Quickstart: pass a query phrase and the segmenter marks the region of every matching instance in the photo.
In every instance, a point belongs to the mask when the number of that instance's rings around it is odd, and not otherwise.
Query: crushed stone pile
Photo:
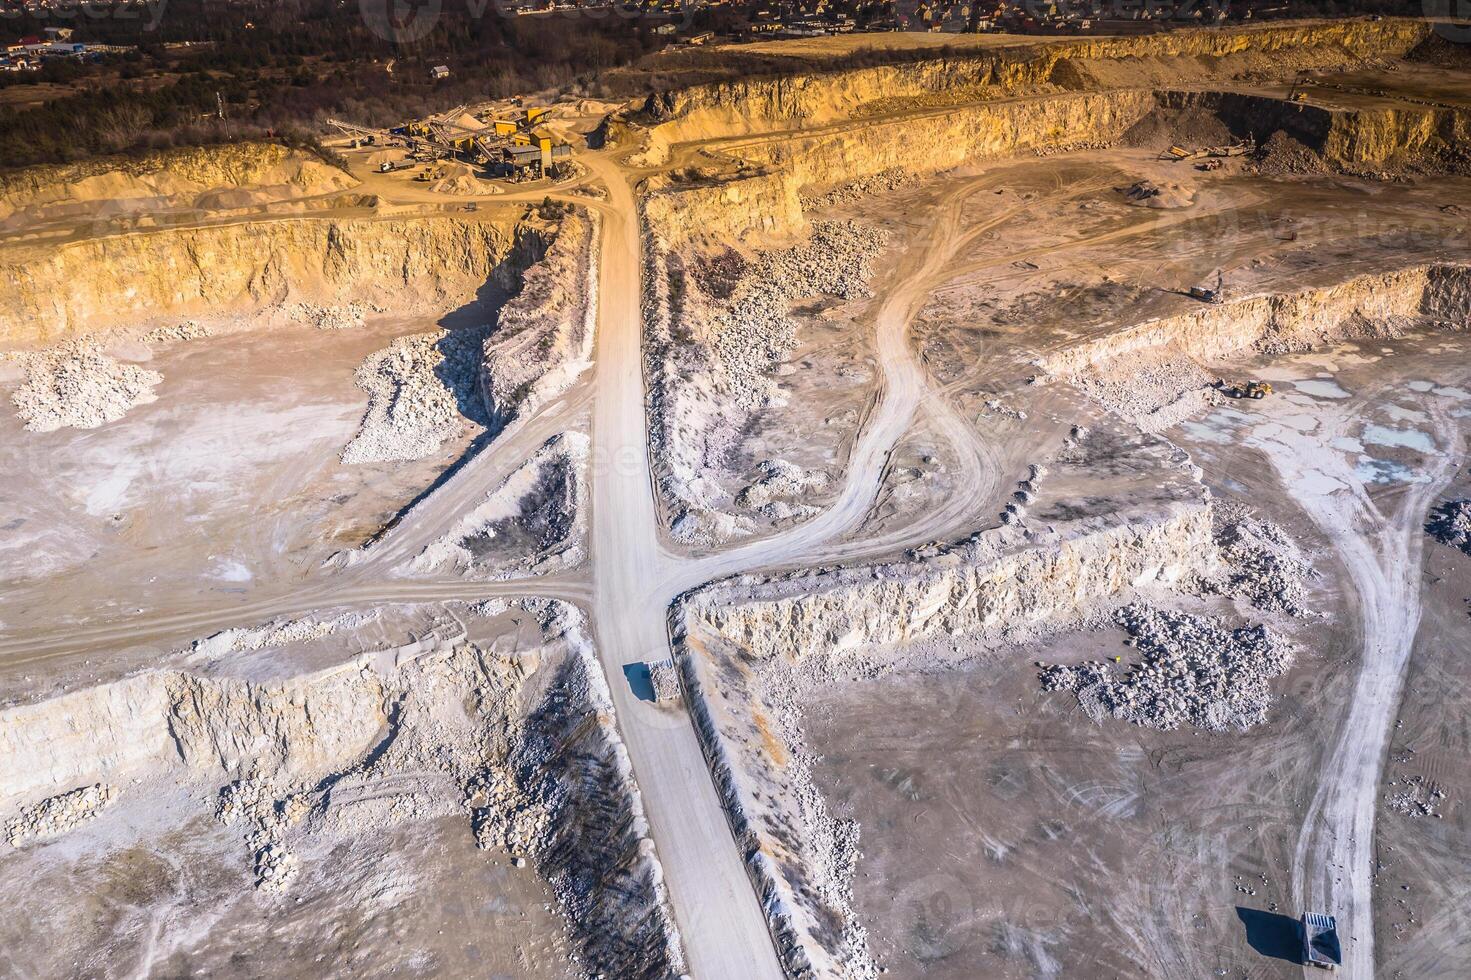
[[[342,453],[342,462],[350,464],[420,459],[435,453],[444,442],[463,433],[468,421],[483,426],[489,423],[478,390],[481,350],[486,331],[484,327],[436,331],[397,338],[389,347],[370,355],[356,373],[357,385],[369,393],[369,405],[357,434]]]
[[[1442,818],[1439,808],[1446,797],[1446,792],[1425,777],[1419,775],[1408,777],[1401,777],[1390,781],[1388,785],[1393,789],[1387,796],[1387,807],[1393,812],[1411,816],[1430,816],[1438,819]]]
[[[6,836],[12,847],[18,847],[28,839],[43,839],[64,834],[92,820],[117,799],[118,791],[112,787],[99,783],[53,796],[25,809],[6,826]]]
[[[1442,543],[1471,555],[1471,499],[1458,499],[1446,502],[1435,509],[1426,525],[1427,532]]]
[[[885,231],[854,221],[817,221],[808,240],[791,248],[764,252],[752,260],[720,260],[713,276],[707,267],[704,288],[699,277],[678,273],[671,278],[671,322],[656,331],[660,367],[650,400],[657,423],[657,448],[662,459],[661,487],[682,506],[670,529],[682,543],[716,544],[755,531],[756,525],[748,516],[719,510],[732,501],[718,480],[737,477],[728,471],[751,415],[782,401],[774,370],[797,345],[797,324],[790,315],[793,302],[823,294],[847,301],[872,295],[866,285],[874,273],[874,262],[888,240]],[[761,514],[772,521],[808,515],[803,504],[766,500]]]
[[[786,460],[775,458],[762,461],[758,467],[762,475],[760,479],[748,486],[737,495],[737,503],[743,507],[757,509],[768,507],[772,502],[785,498],[797,498],[826,489],[829,483],[829,474],[820,470],[807,470]]]
[[[191,320],[172,326],[155,328],[144,335],[143,342],[150,345],[190,341],[208,338],[214,334],[214,328],[207,324]]]
[[[447,567],[499,579],[566,569],[583,562],[586,552],[586,471],[590,449],[587,435],[568,431],[553,437],[456,523],[447,534],[424,548],[410,563],[410,570],[424,575]]]
[[[1209,731],[1244,730],[1264,722],[1273,697],[1269,681],[1283,674],[1291,664],[1293,647],[1262,624],[1231,628],[1218,617],[1206,617],[1133,604],[1117,612],[1116,621],[1129,633],[1143,657],[1137,665],[1119,667],[1098,661],[1075,666],[1042,665],[1040,677],[1044,691],[1070,691],[1094,718],[1108,716],[1149,727],[1168,731],[1186,725]]]
[[[895,167],[844,184],[819,194],[802,196],[801,202],[805,210],[821,209],[854,202],[875,193],[891,192],[916,182],[917,177],[902,167]]]
[[[1283,131],[1279,130],[1260,146],[1254,159],[1254,168],[1257,173],[1266,176],[1278,176],[1321,173],[1327,168],[1322,156]]]
[[[164,379],[158,372],[119,361],[109,355],[94,341],[84,339],[66,343],[45,351],[15,355],[26,368],[25,383],[13,394],[12,399],[27,431],[47,432],[64,427],[95,428],[120,418],[135,406],[153,400],[153,389]]]
[[[792,249],[765,252],[733,294],[731,304],[718,316],[712,335],[711,354],[728,389],[753,409],[769,400],[775,388],[769,373],[797,344],[795,323],[788,314],[790,304],[803,297],[826,294],[847,300],[871,295],[867,285],[873,274],[872,262],[888,239],[882,230],[853,221],[815,222],[810,240]]]
[[[336,330],[357,328],[363,326],[368,315],[382,311],[379,307],[365,305],[354,302],[339,306],[324,306],[308,303],[295,303],[284,306],[281,311],[286,318],[295,322],[306,324],[322,330]]]
[[[655,700],[661,702],[678,701],[681,697],[681,688],[677,670],[671,657],[648,663],[651,686]]]
[[[1306,585],[1307,579],[1314,574],[1312,565],[1283,529],[1275,523],[1251,517],[1243,506],[1229,502],[1218,502],[1212,512],[1214,537],[1227,570],[1224,580],[1213,584],[1211,590],[1242,597],[1258,609],[1301,617],[1311,612]]]

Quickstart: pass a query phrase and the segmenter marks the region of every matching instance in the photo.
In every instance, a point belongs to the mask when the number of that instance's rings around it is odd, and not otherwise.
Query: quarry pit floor
[[[1120,637],[1107,631],[1065,633],[951,672],[901,674],[833,688],[808,707],[806,727],[829,806],[863,828],[854,900],[889,976],[1180,975],[1293,976],[1276,917],[1295,916],[1327,860],[1365,856],[1341,840],[1313,841],[1313,794],[1325,772],[1368,793],[1379,820],[1372,846],[1374,956],[1386,976],[1471,972],[1461,935],[1471,770],[1459,716],[1471,559],[1419,538],[1426,506],[1468,490],[1460,465],[1470,401],[1463,336],[1414,335],[1218,365],[1224,376],[1269,379],[1279,391],[1260,405],[1220,400],[1162,433],[1190,454],[1217,497],[1249,503],[1320,556],[1312,597],[1323,619],[1298,626],[1305,654],[1280,685],[1269,723],[1246,733],[1159,732],[1090,718],[1060,695],[1040,694],[1032,665],[1117,655]],[[831,538],[795,526],[741,545],[739,560],[650,539],[649,555],[710,576],[879,558],[995,526],[1011,487],[1074,428],[1110,425],[1106,412],[1063,383],[1033,384],[1038,359],[1137,322],[1194,309],[1188,288],[1222,281],[1228,297],[1297,291],[1414,263],[1471,261],[1460,202],[1471,202],[1471,179],[1379,183],[1338,176],[1262,179],[1233,162],[1210,174],[1159,161],[1151,150],[1109,150],[980,164],[817,214],[879,225],[891,239],[869,300],[798,305],[799,347],[777,375],[785,399],[760,413],[724,482],[742,487],[756,461],[778,455],[844,485],[811,503],[845,502],[858,517]],[[0,544],[0,687],[11,704],[106,682],[144,666],[167,664],[194,638],[292,611],[498,595],[550,595],[590,607],[622,598],[589,564],[550,580],[486,586],[449,578],[389,583],[326,563],[376,532],[470,452],[474,431],[418,463],[346,468],[337,460],[366,404],[352,377],[365,355],[434,323],[373,318],[356,331],[248,331],[150,351],[119,347],[114,355],[164,373],[155,401],[100,429],[24,433],[7,400],[0,412],[0,491],[8,533]],[[367,841],[446,882],[393,922],[344,923],[344,944],[410,943],[433,951],[433,967],[559,977],[566,946],[540,886],[482,866],[455,828],[436,826],[412,839]],[[65,892],[78,876],[110,882],[88,899],[140,943],[167,903],[219,894],[214,868],[189,856],[210,840],[183,827],[167,858],[81,837],[5,863]],[[1406,692],[1387,706],[1388,779],[1428,778],[1447,793],[1437,818],[1388,811],[1379,772],[1334,769],[1354,709],[1364,604],[1415,606],[1392,677]],[[233,975],[223,949],[248,944],[264,950],[241,974],[290,975],[309,924],[290,909],[268,924],[226,907],[190,956],[161,964]],[[556,430],[598,428],[598,396],[615,381],[599,368],[512,436],[478,448],[471,464],[483,486],[502,480]],[[878,327],[894,314],[928,384],[891,447],[853,469],[886,360]],[[1185,187],[1194,203],[1167,209],[1132,205],[1122,192],[1142,179]],[[618,312],[637,311],[637,263],[626,256]],[[1321,501],[1346,487],[1363,507],[1347,517]],[[463,929],[485,935],[489,961],[447,936]],[[1102,472],[1091,490],[1105,499],[1135,486]],[[643,633],[626,640],[628,660],[649,656]],[[636,381],[637,339],[616,366]],[[1351,521],[1357,549],[1333,533],[1337,518]],[[348,888],[377,888],[367,867]],[[692,740],[685,724],[653,734]],[[646,710],[618,691],[619,712]],[[618,485],[647,488],[641,469]],[[442,894],[475,896],[450,909]]]

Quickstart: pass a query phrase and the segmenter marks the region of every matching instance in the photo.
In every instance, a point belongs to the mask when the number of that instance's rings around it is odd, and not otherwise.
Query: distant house
[[[685,43],[691,45],[705,45],[714,38],[713,32],[708,31],[691,35],[685,39]]]
[[[450,77],[450,70],[448,66],[442,65],[431,67],[430,73],[431,79],[436,80],[444,79]]]

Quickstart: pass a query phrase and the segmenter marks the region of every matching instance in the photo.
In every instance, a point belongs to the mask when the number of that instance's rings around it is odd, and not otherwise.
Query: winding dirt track
[[[1362,656],[1350,703],[1329,753],[1299,836],[1293,862],[1293,900],[1298,909],[1333,913],[1339,919],[1345,976],[1372,978],[1376,969],[1373,924],[1373,862],[1376,807],[1383,767],[1421,614],[1420,596],[1424,514],[1452,476],[1452,456],[1448,451],[1424,472],[1424,482],[1409,485],[1391,511],[1371,496],[1344,453],[1331,447],[1333,440],[1345,436],[1368,404],[1384,399],[1386,392],[1376,391],[1353,400],[1324,419],[1314,437],[1264,438],[1254,444],[1265,451],[1286,486],[1310,487],[1299,495],[1298,504],[1330,539],[1354,586],[1361,624]],[[1454,445],[1455,426],[1443,416],[1434,414],[1438,439],[1443,449]]]

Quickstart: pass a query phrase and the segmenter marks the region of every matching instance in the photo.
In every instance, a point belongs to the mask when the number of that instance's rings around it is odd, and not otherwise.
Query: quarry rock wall
[[[523,228],[510,211],[496,217],[291,219],[120,235],[73,242],[46,249],[14,249],[0,254],[0,344],[48,343],[69,337],[181,317],[246,314],[290,300],[333,305],[354,301],[393,313],[435,312],[473,301],[488,281],[507,285],[546,248],[535,228]]]
[[[650,159],[663,160],[672,145],[686,141],[780,131],[852,118],[867,103],[941,96],[951,100],[1063,89],[1138,88],[1225,79],[1248,75],[1290,78],[1297,70],[1343,68],[1370,58],[1401,57],[1430,35],[1425,23],[1409,19],[1357,20],[1324,23],[1278,23],[1251,27],[1174,31],[1138,37],[1052,39],[954,51],[905,63],[850,68],[792,59],[790,73],[775,77],[695,85],[649,96],[637,116],[651,128]]]
[[[1209,503],[1178,503],[1156,518],[1066,534],[1058,542],[1024,547],[1006,531],[993,532],[998,555],[979,545],[976,557],[953,554],[943,561],[932,559],[883,567],[881,575],[871,568],[843,569],[813,576],[779,579],[755,590],[746,601],[694,602],[690,607],[711,630],[758,660],[781,656],[800,661],[810,650],[845,651],[871,646],[900,647],[938,638],[982,637],[996,634],[1003,626],[1016,630],[1078,612],[1092,602],[1144,584],[1175,582],[1212,554]]]
[[[494,425],[502,426],[566,390],[591,363],[597,311],[598,219],[595,212],[577,208],[563,217],[544,256],[529,267],[523,277],[520,291],[501,308],[495,331],[486,339],[479,381],[481,393]]]
[[[134,156],[107,157],[61,165],[31,167],[0,175],[0,226],[17,217],[31,220],[70,216],[88,216],[194,206],[204,194],[240,191],[251,192],[253,200],[275,200],[324,194],[358,186],[357,179],[313,154],[272,143],[245,143],[218,146],[181,148]]]
[[[653,178],[645,182],[640,200],[645,224],[656,231],[662,244],[672,249],[695,237],[738,242],[757,235],[769,238],[787,238],[802,234],[807,227],[797,193],[798,187],[789,171],[778,169],[730,178],[722,178],[690,184],[672,183],[665,178]]]
[[[1200,307],[1181,314],[1145,321],[1042,358],[1040,363],[1048,372],[1068,377],[1125,355],[1166,347],[1202,361],[1219,360],[1252,348],[1267,351],[1303,350],[1346,337],[1381,332],[1396,323],[1423,316],[1465,324],[1471,270],[1463,266],[1415,266],[1391,272],[1362,275],[1340,282],[1293,292],[1242,297]]]
[[[1279,130],[1321,154],[1328,165],[1348,169],[1373,168],[1404,161],[1433,162],[1439,157],[1456,153],[1471,139],[1471,110],[1408,103],[1349,109],[1241,93],[1221,92],[1163,91],[1156,96],[1160,105],[1167,108],[1200,108],[1217,113],[1236,134],[1263,142]]]
[[[827,188],[896,168],[918,175],[935,174],[969,161],[1111,144],[1156,106],[1151,94],[1143,89],[1102,93],[1058,94],[1049,97],[976,103],[942,111],[920,113],[774,141],[762,141],[732,146],[730,152],[752,161],[780,168],[798,188]]]

